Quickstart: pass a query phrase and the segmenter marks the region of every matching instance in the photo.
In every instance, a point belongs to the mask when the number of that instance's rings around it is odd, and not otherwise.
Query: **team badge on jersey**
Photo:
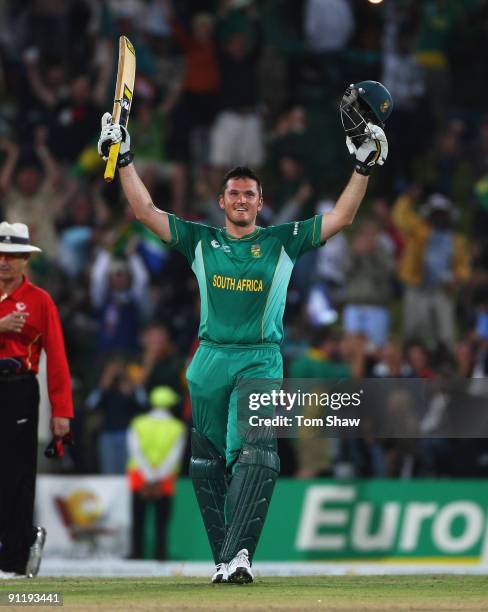
[[[17,302],[16,305],[16,309],[21,312],[25,310],[26,308],[26,304],[22,302]]]
[[[251,246],[251,253],[253,257],[257,258],[261,257],[262,253],[261,252],[260,246],[259,244],[255,244]]]

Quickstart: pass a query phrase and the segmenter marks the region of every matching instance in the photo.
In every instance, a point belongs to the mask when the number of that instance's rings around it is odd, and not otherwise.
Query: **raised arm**
[[[168,218],[168,214],[155,206],[149,193],[139,176],[132,162],[130,164],[119,169],[119,174],[123,190],[129,204],[136,218],[163,240],[169,242],[171,239],[171,235]]]
[[[54,189],[59,189],[61,182],[61,173],[58,165],[47,145],[48,133],[46,126],[40,125],[36,127],[34,134],[34,143],[35,151],[42,164],[49,185]]]
[[[353,222],[357,212],[366,192],[370,173],[376,164],[383,165],[388,153],[388,144],[384,131],[378,126],[368,123],[370,136],[357,148],[350,137],[346,137],[346,143],[350,153],[355,158],[355,169],[346,187],[337,201],[332,211],[323,215],[321,227],[321,243],[325,241]]]
[[[118,124],[111,124],[111,113],[105,113],[102,118],[102,129],[98,144],[98,150],[101,157],[106,161],[111,144],[121,143],[118,161],[119,174],[123,190],[129,204],[136,218],[163,240],[169,242],[171,237],[168,214],[155,206],[149,193],[139,176],[132,161],[133,155],[130,150],[130,136],[127,130]]]
[[[55,92],[46,85],[43,81],[39,67],[39,52],[37,48],[31,47],[25,51],[23,57],[26,68],[26,71],[29,83],[35,95],[43,105],[50,109],[52,109],[56,104],[57,99]]]
[[[340,231],[346,226],[351,225],[354,219],[366,192],[369,178],[354,171],[347,185],[330,213],[326,213],[322,216],[321,231],[321,242],[324,242]]]
[[[2,166],[0,170],[0,196],[5,194],[9,189],[11,185],[12,179],[19,156],[19,149],[16,144],[6,138],[0,138],[0,152],[2,149],[5,153],[5,158]]]
[[[346,145],[350,154],[354,159],[354,172],[349,182],[339,198],[332,212],[324,215],[322,219],[321,230],[321,239],[322,243],[346,226],[351,224],[364,197],[367,187],[369,174],[376,165],[383,165],[388,155],[388,143],[384,132],[382,128],[393,110],[393,101],[389,92],[380,82],[367,80],[352,84],[346,89],[340,104],[341,121],[346,135]]]

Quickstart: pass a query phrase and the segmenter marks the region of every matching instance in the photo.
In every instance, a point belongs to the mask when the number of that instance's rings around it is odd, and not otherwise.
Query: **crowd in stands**
[[[182,256],[168,248],[133,218],[117,182],[105,185],[96,146],[102,112],[111,110],[117,63],[117,36],[127,34],[137,51],[137,73],[130,127],[136,166],[158,207],[183,217],[218,226],[224,223],[216,201],[223,173],[233,165],[249,165],[263,177],[265,205],[258,221],[261,226],[294,221],[330,210],[352,169],[338,112],[339,101],[348,84],[371,78],[385,83],[396,105],[386,128],[390,152],[386,165],[373,173],[367,196],[353,227],[297,262],[288,294],[283,350],[286,376],[325,378],[343,377],[482,378],[488,373],[488,10],[488,0],[400,0],[375,4],[361,0],[32,0],[19,2],[8,1],[0,6],[0,219],[29,224],[33,242],[44,250],[29,266],[32,279],[51,293],[60,309],[74,386],[76,449],[62,469],[78,473],[124,473],[127,459],[126,433],[133,418],[147,410],[149,393],[156,387],[171,387],[181,400],[172,411],[189,425],[192,419],[183,372],[197,346],[199,303],[197,283]],[[304,477],[327,475],[368,477],[483,476],[488,471],[488,444],[483,440],[381,440],[280,440],[283,474]]]

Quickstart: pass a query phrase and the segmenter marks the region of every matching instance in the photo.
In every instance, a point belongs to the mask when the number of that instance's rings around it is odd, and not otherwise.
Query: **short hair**
[[[231,179],[237,179],[246,178],[251,179],[255,181],[257,185],[260,197],[262,197],[262,186],[260,178],[257,175],[251,168],[244,166],[236,166],[230,170],[224,175],[221,186],[221,193],[223,194],[227,186],[227,182]]]

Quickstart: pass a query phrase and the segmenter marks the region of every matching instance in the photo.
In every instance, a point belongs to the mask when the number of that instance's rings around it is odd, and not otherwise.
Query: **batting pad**
[[[223,543],[220,558],[221,562],[228,562],[242,549],[247,549],[251,561],[256,549],[268,510],[275,483],[278,477],[280,468],[280,461],[275,449],[276,443],[274,428],[270,427],[250,429],[247,433],[245,442],[235,466],[226,501],[227,533]]]
[[[192,428],[191,439],[192,457],[191,457],[189,473],[191,478],[200,510],[208,537],[215,563],[219,562],[221,548],[226,534],[224,509],[227,490],[226,469],[225,459],[221,456],[210,441],[196,430]]]

